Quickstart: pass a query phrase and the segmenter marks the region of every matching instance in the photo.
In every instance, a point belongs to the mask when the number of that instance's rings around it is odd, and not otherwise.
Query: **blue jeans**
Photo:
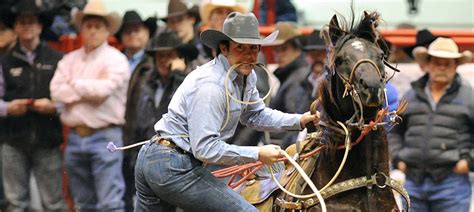
[[[6,198],[8,202],[6,211],[19,212],[28,211],[31,207],[30,202],[29,185],[31,172],[35,176],[42,205],[44,211],[66,211],[66,205],[63,197],[62,168],[62,159],[59,147],[53,148],[43,148],[31,150],[24,150],[4,143],[2,151],[3,171],[3,181]]]
[[[98,131],[89,136],[81,137],[72,129],[69,135],[69,141],[65,151],[65,163],[67,168],[69,179],[69,186],[74,202],[75,207],[81,211],[124,211],[124,205],[122,198],[124,194],[125,188],[122,172],[122,167],[123,153],[119,152],[109,153],[106,148],[108,142],[112,141],[118,146],[122,146],[122,132],[120,127],[113,127]]]
[[[468,175],[459,175],[451,172],[445,179],[438,183],[432,181],[431,177],[426,177],[422,183],[418,185],[408,178],[407,179],[405,186],[410,196],[412,206],[411,211],[416,212],[426,212],[430,211],[437,212],[468,212],[469,210],[471,194],[471,186]]]
[[[215,178],[209,171],[202,167],[202,163],[196,159],[190,154],[179,153],[176,149],[171,149],[161,145],[152,143],[143,146],[139,153],[135,170],[135,184],[137,192],[137,200],[135,211],[175,211],[176,207],[182,208],[186,211],[256,211],[258,210],[250,204],[242,197],[224,183]]]

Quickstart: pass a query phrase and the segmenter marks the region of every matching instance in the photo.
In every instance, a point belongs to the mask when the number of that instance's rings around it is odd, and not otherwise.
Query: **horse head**
[[[365,12],[357,26],[348,28],[347,23],[344,19],[341,26],[336,15],[334,15],[329,24],[322,31],[322,36],[330,48],[326,67],[328,71],[328,80],[329,86],[323,86],[322,97],[324,103],[324,97],[333,104],[327,106],[326,110],[333,119],[338,120],[347,120],[357,113],[365,120],[372,118],[376,112],[382,107],[385,100],[385,94],[384,90],[386,81],[386,75],[383,61],[387,54],[388,50],[383,44],[376,29],[379,21],[379,14],[376,12],[369,13]]]

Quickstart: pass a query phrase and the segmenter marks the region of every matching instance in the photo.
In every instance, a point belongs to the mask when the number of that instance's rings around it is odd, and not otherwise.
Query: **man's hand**
[[[281,150],[280,146],[274,145],[266,145],[259,147],[259,149],[258,160],[262,162],[263,164],[267,165],[271,165],[278,160],[281,156],[280,152]]]
[[[320,120],[320,115],[319,111],[316,111],[316,114],[311,115],[310,112],[308,112],[304,113],[300,121],[301,128],[306,128],[306,124],[310,123],[308,122],[313,122],[316,127]]]
[[[27,112],[28,108],[27,107],[31,100],[27,99],[16,99],[7,103],[7,114],[10,116],[19,116],[23,115]]]
[[[456,174],[461,174],[459,175],[467,174],[469,171],[468,163],[466,159],[463,159],[459,160],[453,170]]]
[[[186,67],[186,65],[184,59],[178,58],[171,60],[170,69],[170,71],[177,71],[175,70],[184,71]]]
[[[56,112],[56,108],[54,103],[49,99],[45,98],[41,98],[43,99],[38,99],[34,101],[32,106],[32,110],[38,113],[45,114],[52,114]]]
[[[399,161],[397,165],[397,169],[403,172],[404,173],[406,173],[407,169],[407,166],[405,162],[401,161]]]

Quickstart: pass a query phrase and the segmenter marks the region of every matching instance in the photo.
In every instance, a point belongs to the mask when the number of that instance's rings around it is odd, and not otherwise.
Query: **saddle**
[[[236,189],[248,202],[256,206],[261,211],[271,211],[274,200],[273,195],[279,188],[273,180],[269,169],[266,167],[256,173],[256,178],[237,188]],[[305,181],[292,165],[288,163],[279,162],[272,165],[272,170],[279,182],[286,189],[294,193],[301,193],[306,185]],[[313,173],[318,153],[313,156],[300,161],[299,162],[300,165],[310,177],[312,173]],[[296,144],[291,145],[285,150],[289,155],[294,156],[297,152]],[[312,146],[307,144],[313,140],[311,139],[307,139],[299,144],[303,146]]]

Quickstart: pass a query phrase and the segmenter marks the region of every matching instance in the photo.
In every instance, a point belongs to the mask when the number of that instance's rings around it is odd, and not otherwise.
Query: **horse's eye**
[[[342,64],[343,62],[341,58],[339,57],[337,57],[335,61],[336,66],[338,66]]]

